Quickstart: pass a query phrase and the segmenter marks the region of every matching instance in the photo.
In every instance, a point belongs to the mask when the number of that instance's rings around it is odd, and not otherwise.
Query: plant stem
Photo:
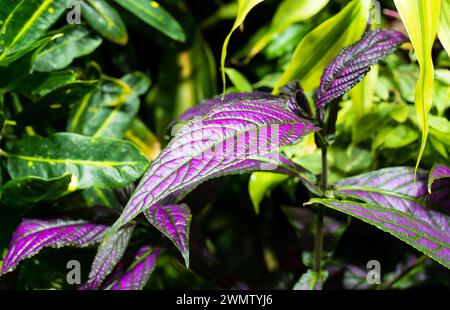
[[[392,288],[392,286],[398,282],[406,276],[417,267],[426,261],[427,257],[426,255],[422,255],[413,262],[413,264],[412,264],[406,268],[398,275],[390,281],[381,287],[383,289],[388,289]]]
[[[316,228],[314,248],[314,257],[313,270],[317,272],[321,272],[321,266],[323,247],[323,232],[324,212],[323,205],[319,205],[317,210],[316,219]],[[328,187],[327,181],[328,177],[327,152],[327,147],[323,145],[321,149],[322,155],[322,173],[321,188],[324,193]]]

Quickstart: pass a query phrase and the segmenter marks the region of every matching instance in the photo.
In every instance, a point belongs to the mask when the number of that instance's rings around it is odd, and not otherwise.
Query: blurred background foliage
[[[95,137],[127,140],[136,145],[149,160],[153,160],[171,138],[169,123],[188,108],[221,93],[220,60],[224,40],[229,33],[239,9],[237,1],[205,0],[165,0],[160,2],[136,1],[82,0],[81,25],[67,25],[64,0],[50,16],[48,29],[13,40],[3,34],[0,49],[0,68],[2,148],[6,149],[18,139],[38,134],[44,136],[65,131]],[[211,181],[201,186],[185,199],[193,211],[190,252],[192,269],[187,270],[175,248],[168,243],[147,288],[262,288],[291,289],[310,265],[314,230],[311,209],[299,207],[309,199],[307,190],[294,179],[274,174],[257,172],[250,175],[234,176]],[[335,143],[329,150],[330,181],[383,167],[415,165],[421,138],[420,128],[414,107],[414,94],[420,68],[410,43],[405,45],[399,51],[371,70],[370,74],[341,101]],[[314,67],[304,66],[295,70],[310,98],[317,79],[330,59],[329,49],[317,50],[303,44],[295,54],[300,42],[317,27],[342,11],[350,1],[342,0],[289,1],[265,0],[252,10],[230,38],[225,62],[228,93],[258,90],[273,91],[292,61],[299,57],[315,63]],[[381,262],[383,282],[394,288],[450,286],[449,270],[433,262],[421,259],[417,251],[388,234],[332,211],[327,211],[325,243],[326,259],[324,263],[329,276],[323,288],[368,288],[365,281],[366,263],[373,258]],[[116,191],[131,180],[121,180],[120,184],[101,186],[97,183],[79,187],[61,174],[44,181],[27,178],[27,170],[11,174],[3,157],[2,188],[0,215],[0,258],[5,255],[11,235],[23,216],[67,213],[76,209],[78,215],[93,212],[98,205],[119,209],[126,203],[126,190]],[[433,47],[435,80],[432,86],[433,104],[429,117],[429,137],[420,167],[428,169],[436,162],[448,163],[450,154],[450,58],[437,39]],[[80,259],[85,280],[96,249],[58,249],[47,249],[22,264],[18,271],[2,279],[1,286],[32,289],[71,288],[65,281],[66,262],[71,259]],[[337,51],[362,35],[365,25],[349,11],[353,19],[345,16],[324,28],[332,46]],[[321,171],[320,154],[311,135],[299,144],[282,150],[287,156],[318,175]],[[376,13],[380,23],[373,25],[406,32],[392,1],[382,0]],[[5,23],[8,10],[16,1],[4,1],[0,10],[0,22]],[[154,18],[132,3],[148,5],[162,18]],[[391,281],[412,263],[415,270],[399,281]],[[136,240],[148,239],[148,235],[137,235]]]

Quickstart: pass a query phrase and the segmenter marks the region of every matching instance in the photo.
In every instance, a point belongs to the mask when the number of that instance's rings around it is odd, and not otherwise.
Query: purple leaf
[[[441,164],[435,164],[432,168],[429,175],[428,182],[428,190],[431,194],[432,190],[432,186],[435,181],[441,179],[446,178],[450,178],[450,169],[448,166]]]
[[[260,100],[273,101],[274,104],[278,104],[280,98],[269,93],[265,92],[260,92],[256,91],[251,93],[235,93],[227,94],[222,100],[222,96],[221,96],[201,102],[201,103],[190,108],[186,112],[179,116],[177,120],[171,123],[170,127],[177,122],[187,122],[191,120],[195,117],[200,117],[205,115],[214,108],[220,105],[227,103],[238,103],[244,100]]]
[[[305,135],[316,130],[315,126],[309,122],[301,118],[287,106],[288,98],[278,96],[280,103],[275,103],[271,100],[243,100],[239,102],[225,103],[215,107],[199,120],[195,119],[190,121],[181,129],[153,163],[145,174],[120,217],[112,228],[116,230],[153,205],[158,203],[161,205],[168,204],[160,202],[174,194],[180,194],[211,178],[220,176],[224,174],[234,174],[251,169],[256,170],[271,169],[260,165],[255,168],[255,163],[265,160],[273,161],[280,147],[286,145],[298,143]]]
[[[414,168],[404,167],[396,167],[394,168],[386,168],[357,176],[341,180],[335,184],[335,194],[344,198],[358,199],[384,207],[393,209],[410,214],[444,231],[448,231],[450,218],[438,210],[450,209],[450,180],[443,180],[436,182],[433,188],[433,194],[429,195],[427,189],[427,179],[428,175],[424,170],[419,170],[414,181]]]
[[[86,290],[93,290],[98,288],[103,281],[113,270],[122,257],[127,247],[135,226],[134,224],[130,224],[123,227],[116,232],[109,234],[109,237],[104,239],[100,245],[91,267],[88,281],[79,289]]]
[[[155,249],[151,246],[142,246],[138,251],[136,255],[134,263],[115,281],[106,288],[108,290],[142,290],[148,281],[156,265],[157,260],[160,253],[160,249]]]
[[[82,220],[53,220],[25,219],[22,222],[14,233],[11,240],[8,252],[3,263],[0,275],[7,273],[15,269],[19,262],[36,254],[44,247],[51,247],[58,248],[64,246],[72,246],[83,247],[95,244],[101,242],[108,227],[107,226],[90,223]]]
[[[450,268],[450,237],[447,230],[443,231],[439,226],[430,223],[420,218],[412,212],[403,212],[389,207],[385,207],[370,203],[360,203],[352,201],[331,199],[320,199],[316,198],[309,201],[307,204],[319,203],[331,208],[353,216],[378,228],[391,234],[419,250],[448,268]]]
[[[190,209],[186,204],[178,205],[170,205],[162,206],[155,204],[148,209],[144,213],[150,223],[170,239],[174,243],[181,253],[185,261],[187,268],[189,268],[189,241],[190,225],[192,217]]]
[[[319,88],[316,94],[316,106],[318,110],[328,103],[344,94],[362,80],[370,69],[370,66],[374,65],[387,56],[395,51],[400,44],[406,41],[406,37],[401,33],[396,31],[384,29],[374,29],[365,34],[363,38],[354,44],[341,50],[339,54],[324,70]]]

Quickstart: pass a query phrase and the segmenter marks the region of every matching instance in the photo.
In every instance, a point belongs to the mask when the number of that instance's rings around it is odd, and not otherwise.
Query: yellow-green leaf
[[[450,55],[450,0],[442,0],[441,7],[439,22],[439,24],[438,35],[441,42],[448,54]]]
[[[416,86],[415,93],[415,101],[416,113],[419,119],[422,135],[421,145],[416,166],[416,172],[424,152],[429,131],[428,116],[432,103],[432,89],[434,78],[434,68],[432,58],[432,49],[437,32],[441,4],[441,0],[433,0],[429,1],[421,0],[394,0],[396,6],[408,33],[419,63],[420,69],[419,79]]]
[[[370,9],[370,0],[353,0],[339,13],[324,22],[307,34],[298,45],[291,60],[286,69],[278,81],[273,92],[278,93],[279,88],[285,85],[292,80],[299,79],[305,91],[311,90],[315,88],[319,85],[321,75],[327,64],[338,55],[339,51],[344,47],[356,42],[363,34],[366,27]]]
[[[248,190],[256,214],[259,214],[260,204],[265,196],[274,188],[281,183],[286,180],[289,176],[281,174],[276,173],[264,172],[255,172],[251,174],[248,186]]]
[[[320,11],[328,4],[329,0],[284,0],[279,6],[273,18],[269,28],[255,43],[247,56],[247,60],[251,59],[257,54],[278,34],[286,30],[289,25],[306,20],[317,14]]]
[[[222,47],[221,60],[221,67],[223,86],[223,94],[225,94],[226,85],[225,66],[225,62],[227,53],[227,49],[230,38],[233,33],[243,22],[248,14],[255,6],[264,0],[238,0],[238,10],[236,18],[231,30],[225,39]]]

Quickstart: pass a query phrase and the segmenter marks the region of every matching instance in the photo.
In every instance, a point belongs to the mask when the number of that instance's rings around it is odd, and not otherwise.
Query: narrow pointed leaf
[[[63,28],[58,31],[62,36],[52,41],[44,48],[39,52],[34,61],[33,66],[33,70],[43,72],[47,72],[62,69],[70,65],[75,58],[78,58],[91,53],[102,43],[102,39],[100,37],[92,36],[87,28],[82,25],[70,25]]]
[[[159,3],[155,1],[139,0],[113,0],[117,3],[140,19],[144,22],[160,31],[169,37],[177,41],[183,42],[187,39],[184,30],[175,18],[167,11],[161,7]]]
[[[442,230],[441,227],[434,225],[422,219],[419,214],[403,212],[389,207],[387,208],[382,206],[369,203],[360,203],[346,200],[326,199],[313,199],[307,204],[318,203],[353,216],[378,228],[391,234],[422,252],[450,269],[450,236],[447,230]]]
[[[307,34],[297,46],[290,62],[275,86],[274,93],[278,93],[279,89],[293,80],[299,79],[301,84],[305,91],[313,90],[319,86],[321,75],[326,66],[337,56],[341,49],[357,41],[363,34],[367,24],[367,20],[369,16],[370,0],[354,0],[337,14],[324,22]]]
[[[439,38],[447,53],[450,57],[450,1],[446,0],[441,0],[441,6],[439,22],[438,34]]]
[[[432,168],[429,175],[428,182],[428,189],[430,193],[435,191],[434,186],[433,187],[434,182],[440,179],[446,178],[450,178],[450,167],[447,166],[442,164],[435,164]],[[450,182],[443,182],[441,183],[446,183],[448,188],[450,186]],[[449,211],[450,210],[450,206],[448,206]]]
[[[116,229],[128,222],[139,214],[172,194],[203,182],[210,178],[225,174],[237,173],[251,169],[258,170],[268,170],[255,165],[258,161],[276,156],[277,152],[281,146],[298,143],[307,134],[315,130],[313,125],[288,108],[289,98],[279,97],[279,101],[251,100],[242,100],[237,103],[225,103],[213,109],[201,119],[194,119],[178,132],[173,139],[153,163],[142,179],[135,192],[115,225]]]
[[[151,207],[144,213],[150,223],[170,239],[176,246],[181,253],[185,261],[187,268],[189,268],[189,244],[190,226],[192,215],[189,208],[185,203],[180,205],[165,205],[167,206],[154,205]]]
[[[36,254],[44,247],[52,247],[57,248],[65,246],[72,246],[83,247],[99,243],[104,237],[108,227],[103,225],[94,224],[81,220],[51,220],[25,219],[20,225],[14,233],[11,240],[8,252],[3,263],[0,274],[4,274],[13,270],[21,260],[28,258]]]
[[[406,37],[401,33],[396,31],[385,29],[375,29],[365,34],[363,38],[351,46],[344,48],[339,54],[326,68],[322,76],[320,85],[316,95],[316,104],[317,108],[321,108],[334,99],[339,98],[362,80],[369,71],[371,66],[376,64],[385,57],[394,52],[399,45],[406,41]]]
[[[407,167],[395,167],[382,169],[357,176],[341,180],[335,184],[335,194],[346,198],[359,199],[369,203],[411,214],[428,223],[445,231],[450,228],[449,217],[439,211],[450,210],[450,180],[443,180],[434,184],[432,196],[427,192],[428,172],[421,170],[418,171],[416,176],[414,176],[414,169]]]
[[[225,62],[227,54],[227,48],[232,34],[244,21],[249,12],[257,5],[264,0],[238,0],[238,9],[235,21],[230,31],[224,41],[222,48],[221,57],[220,62],[222,75],[223,91],[223,97],[225,94],[226,87],[225,66]]]
[[[415,93],[415,101],[416,113],[418,117],[422,135],[421,144],[416,166],[417,171],[424,152],[429,131],[429,126],[428,115],[431,109],[432,103],[432,90],[434,79],[434,69],[432,53],[433,45],[436,37],[439,20],[439,16],[441,4],[441,0],[428,1],[418,0],[393,0],[396,6],[407,31],[416,54],[420,69],[419,79],[416,86]]]
[[[106,288],[108,290],[142,290],[148,281],[156,265],[157,260],[160,254],[160,250],[155,248],[151,246],[142,246],[138,251],[136,255],[135,260],[131,266],[115,281]]]
[[[128,35],[126,27],[118,12],[104,0],[85,0],[81,2],[82,16],[94,30],[107,39],[118,44],[123,45],[127,43],[128,39]]]
[[[13,179],[28,176],[34,176],[44,178],[55,178],[68,174],[72,174],[72,189],[79,189],[94,186],[105,188],[120,188],[139,178],[148,166],[148,162],[144,155],[131,143],[118,140],[99,138],[92,138],[70,133],[57,133],[45,138],[38,136],[32,136],[19,140],[10,152],[5,153],[8,159],[7,169]]]
[[[2,25],[0,25],[0,45],[3,46],[3,50],[0,54],[0,60],[11,54],[15,53],[30,46],[42,36],[56,22],[66,9],[67,2],[56,0],[28,0],[26,1],[20,1],[14,9],[8,16]]]
[[[135,227],[134,223],[129,225],[125,226],[105,239],[100,245],[91,267],[88,280],[82,287],[82,289],[97,289],[103,281],[113,270],[124,254]]]

